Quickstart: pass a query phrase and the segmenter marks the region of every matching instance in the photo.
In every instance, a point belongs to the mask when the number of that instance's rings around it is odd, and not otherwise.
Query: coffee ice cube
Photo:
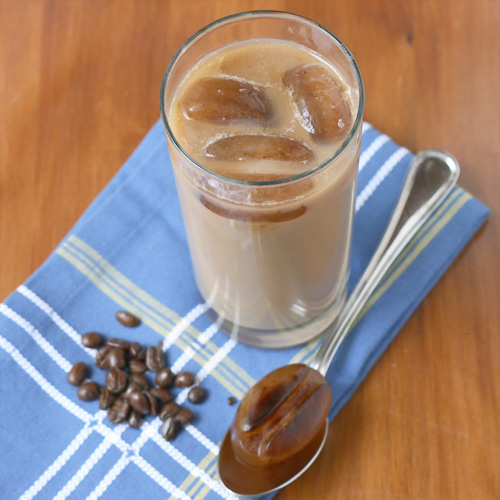
[[[195,82],[182,98],[181,105],[183,115],[190,119],[219,124],[251,120],[263,125],[272,119],[272,110],[270,101],[262,88],[242,80],[223,77],[207,77]]]
[[[292,69],[286,72],[283,77],[283,82],[290,91],[298,109],[302,125],[311,133],[314,141],[320,143],[330,142],[344,138],[351,128],[352,120],[350,109],[343,95],[346,89],[340,84],[326,68],[318,64],[306,64]]]
[[[313,153],[307,146],[296,140],[291,138],[280,136],[257,135],[248,134],[244,135],[236,135],[223,138],[211,143],[206,149],[206,156],[220,160],[232,160],[230,161],[251,159],[258,160],[273,160],[306,162],[312,158]]]

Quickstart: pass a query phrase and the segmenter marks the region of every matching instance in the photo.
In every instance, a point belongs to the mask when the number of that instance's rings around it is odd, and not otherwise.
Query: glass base
[[[241,343],[254,347],[265,349],[277,349],[290,347],[302,344],[318,336],[321,336],[329,326],[333,324],[336,319],[346,300],[347,291],[346,286],[336,300],[328,309],[316,317],[304,323],[291,328],[276,330],[266,330],[251,328],[236,324],[219,315],[214,309],[208,309],[207,314],[213,322],[220,324],[220,330],[231,338]]]

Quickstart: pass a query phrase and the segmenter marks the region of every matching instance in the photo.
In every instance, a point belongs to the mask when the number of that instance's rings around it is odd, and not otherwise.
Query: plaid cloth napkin
[[[251,386],[273,368],[292,362],[308,362],[316,347],[316,341],[291,349],[264,351],[238,344],[221,333],[206,315],[207,305],[201,302],[194,281],[164,133],[158,121],[143,142],[42,267],[0,306],[0,499],[121,498],[234,499],[217,480],[216,460],[219,444],[237,409],[227,403],[228,396],[240,399]],[[489,214],[487,208],[458,186],[395,266],[375,294],[361,318],[336,355],[328,376],[334,395],[330,416],[334,417],[417,306]],[[198,417],[172,441],[166,441],[159,433],[159,418],[149,419],[138,429],[112,425],[96,402],[80,402],[75,387],[68,384],[65,377],[73,364],[82,360],[92,369],[91,378],[103,385],[105,373],[93,366],[94,351],[81,346],[80,335],[91,330],[155,346],[161,339],[172,371],[192,370],[210,394],[203,404],[195,406],[186,401],[186,390],[177,391],[177,401],[193,409]],[[392,210],[412,154],[366,123],[363,131],[350,282],[351,289],[370,258]],[[119,308],[133,312],[143,320],[141,326],[131,329],[118,324],[114,316]]]

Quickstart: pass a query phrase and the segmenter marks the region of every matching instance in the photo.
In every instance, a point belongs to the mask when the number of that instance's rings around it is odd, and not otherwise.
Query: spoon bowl
[[[439,150],[426,150],[415,156],[408,170],[398,201],[381,240],[368,265],[334,324],[324,332],[324,339],[307,368],[326,384],[325,377],[332,360],[342,341],[351,330],[363,307],[396,260],[444,200],[456,184],[460,171],[458,163],[451,155]],[[235,453],[235,445],[240,445],[230,428],[222,443],[218,460],[219,478],[228,489],[239,496],[258,496],[277,490],[289,484],[302,474],[316,459],[325,443],[328,429],[328,418],[323,421],[317,418],[317,427],[308,430],[309,439],[298,452],[282,455],[286,458],[279,462],[248,463]],[[312,397],[318,402],[318,393],[316,389],[305,395],[296,391],[281,390],[281,386],[273,385],[273,380],[280,379],[270,375],[289,369],[291,364],[271,372],[254,386],[264,386],[267,392],[273,394],[275,404],[271,405],[271,411],[261,413],[264,417],[255,421],[255,437],[284,436],[287,431],[300,432],[305,420],[300,418],[302,407],[310,411],[316,404],[311,405]],[[254,392],[252,388],[243,399],[238,410],[245,407],[251,408],[254,402],[246,398]],[[257,406],[265,407],[257,401]]]

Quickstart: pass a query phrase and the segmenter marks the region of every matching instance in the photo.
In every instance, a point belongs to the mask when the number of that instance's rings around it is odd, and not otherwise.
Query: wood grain
[[[494,0],[343,0],[336,1],[258,0],[102,0],[98,1],[0,0],[0,300],[8,295],[42,264],[83,212],[114,175],[158,118],[158,90],[165,67],[178,46],[200,27],[217,18],[235,12],[261,8],[291,11],[315,19],[337,34],[354,53],[364,76],[367,100],[365,119],[413,151],[433,146],[451,151],[462,164],[461,185],[492,208],[492,217],[454,263],[418,309],[331,426],[327,447],[316,464],[300,479],[280,493],[278,499],[341,499],[359,500],[416,499],[500,499],[500,266],[499,261],[500,229],[500,2]]]

